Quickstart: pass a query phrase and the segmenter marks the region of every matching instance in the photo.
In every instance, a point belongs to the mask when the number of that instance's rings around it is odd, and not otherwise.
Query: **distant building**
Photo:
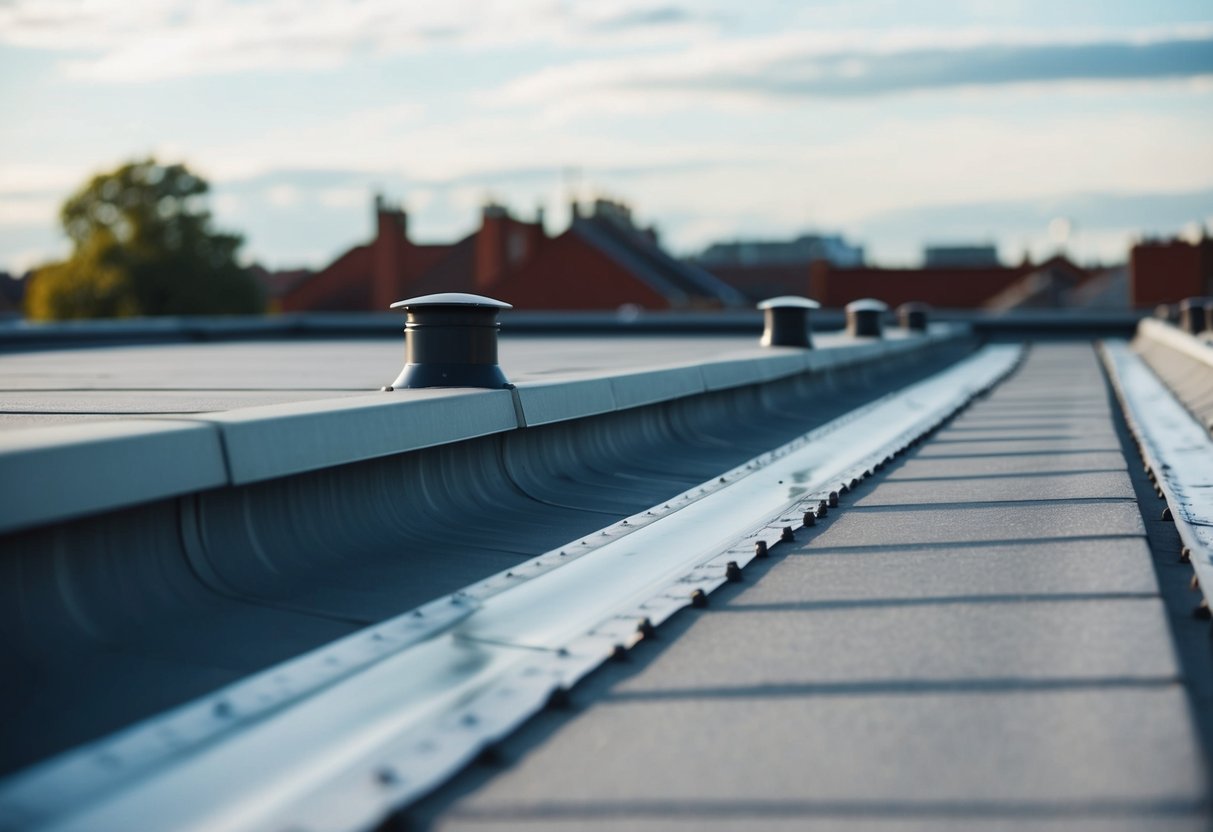
[[[929,245],[924,248],[924,268],[980,268],[1001,266],[996,247],[992,244],[962,245],[948,244],[944,245]]]
[[[1130,251],[1129,268],[1130,299],[1134,308],[1152,308],[1160,304],[1175,303],[1187,297],[1213,295],[1213,240],[1203,234],[1198,240],[1186,241],[1177,239],[1165,240],[1149,240],[1137,243]]]
[[[1126,310],[1130,308],[1128,293],[1127,269],[1122,266],[1109,268],[1081,269],[1062,257],[1055,257],[1033,269],[1006,289],[985,302],[982,307],[991,311],[1010,311],[1016,309],[1055,309]]]
[[[513,217],[505,207],[491,203],[483,208],[479,229],[451,244],[423,245],[409,239],[405,211],[376,199],[376,237],[368,243],[354,248],[282,296],[282,308],[287,311],[322,310],[385,310],[394,300],[440,292],[470,292],[495,296],[521,309],[579,310],[614,309],[627,304],[650,309],[703,309],[745,305],[745,296],[700,267],[674,259],[660,248],[655,229],[637,227],[627,206],[603,198],[594,202],[587,216],[574,204],[572,224],[562,233],[549,238],[541,221],[530,222]]]
[[[270,311],[280,311],[283,297],[299,284],[310,277],[314,272],[306,268],[271,271],[258,264],[254,264],[250,269],[251,274],[259,286],[266,301],[267,307]]]
[[[1040,264],[1025,262],[1017,266],[955,267],[926,267],[918,269],[839,268],[820,261],[812,266],[805,286],[808,295],[828,307],[841,307],[853,300],[868,297],[877,298],[893,306],[910,301],[922,301],[938,308],[973,309],[986,307],[1000,295],[1004,296],[1003,304],[1009,303],[1015,288],[1032,275],[1045,274],[1051,283],[1064,282],[1071,287],[1085,284],[1093,274],[1060,255]]]
[[[408,237],[407,216],[403,209],[389,204],[377,195],[374,204],[376,228],[375,236],[370,242],[350,249],[326,267],[296,285],[281,298],[282,311],[355,311],[386,310],[393,302],[410,296],[405,287],[413,283],[440,263],[464,254],[466,240],[456,244],[426,245],[414,243]]]
[[[692,259],[706,268],[713,269],[720,267],[759,267],[768,266],[807,265],[817,260],[824,260],[839,266],[855,267],[864,263],[864,247],[848,243],[839,235],[804,234],[792,240],[778,241],[740,240],[713,244]]]
[[[839,235],[804,234],[792,240],[777,241],[740,240],[713,244],[689,261],[706,269],[744,295],[750,303],[782,294],[804,294],[810,264],[820,261],[843,267],[858,267],[864,264],[864,247],[848,243]]]

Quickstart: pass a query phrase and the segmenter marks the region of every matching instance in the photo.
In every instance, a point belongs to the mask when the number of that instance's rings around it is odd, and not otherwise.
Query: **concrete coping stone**
[[[243,485],[528,427],[567,421],[816,371],[844,367],[965,335],[967,327],[945,327],[919,338],[873,342],[833,341],[822,349],[759,350],[718,360],[554,380],[522,382],[513,390],[436,389],[402,390],[336,399],[259,406],[186,417],[158,417],[0,432],[0,479],[7,484],[5,501],[0,501],[0,533],[218,487]]]

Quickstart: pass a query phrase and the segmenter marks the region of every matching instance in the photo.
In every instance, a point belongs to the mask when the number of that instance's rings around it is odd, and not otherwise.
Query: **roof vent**
[[[510,304],[478,295],[461,293],[440,293],[413,298],[390,304],[393,309],[402,308],[408,313],[404,330],[406,341],[406,364],[391,388],[473,387],[499,389],[508,387],[509,383],[498,365],[497,337],[500,326],[496,319],[500,310],[513,308]]]
[[[900,324],[903,329],[916,332],[925,332],[928,327],[928,314],[930,309],[929,305],[919,302],[908,302],[900,305],[897,309]]]
[[[764,312],[764,330],[761,341],[762,346],[785,346],[809,348],[812,346],[808,326],[809,311],[820,307],[819,303],[811,299],[795,296],[781,296],[761,301],[756,307]]]
[[[1179,305],[1179,325],[1184,331],[1194,335],[1199,334],[1210,327],[1209,317],[1213,315],[1213,298],[1207,297],[1190,297],[1183,300]]]
[[[846,306],[847,332],[853,337],[864,337],[881,338],[883,317],[888,310],[887,304],[875,299],[867,298],[853,301]]]

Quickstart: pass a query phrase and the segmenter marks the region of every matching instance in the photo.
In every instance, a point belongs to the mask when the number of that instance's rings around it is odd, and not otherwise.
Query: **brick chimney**
[[[407,215],[401,207],[388,204],[380,194],[375,196],[376,236],[372,243],[371,263],[372,277],[371,293],[372,309],[379,311],[388,309],[402,294],[406,258],[409,245],[407,234]]]
[[[520,267],[535,253],[545,236],[542,224],[522,222],[511,217],[505,207],[490,202],[482,209],[482,225],[476,237],[474,264],[475,287],[477,291],[486,291],[506,275]]]

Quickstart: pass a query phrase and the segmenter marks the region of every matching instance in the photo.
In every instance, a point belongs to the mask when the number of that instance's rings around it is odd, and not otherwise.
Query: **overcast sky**
[[[883,263],[913,263],[927,242],[995,241],[1007,259],[1051,252],[1050,221],[1071,219],[1070,248],[1080,256],[1119,260],[1135,234],[1177,232],[1193,222],[1213,226],[1213,7],[1205,0],[975,0],[965,3],[877,0],[576,3],[536,0],[409,2],[383,0],[0,0],[0,267],[18,271],[67,249],[56,223],[57,204],[89,174],[147,154],[189,164],[211,180],[218,224],[247,234],[246,255],[272,267],[319,266],[371,233],[370,201],[375,188],[406,204],[416,239],[455,239],[476,227],[479,206],[490,196],[529,218],[543,205],[551,232],[565,227],[569,196],[622,198],[679,254],[734,237],[776,238],[811,230],[843,232]]]

